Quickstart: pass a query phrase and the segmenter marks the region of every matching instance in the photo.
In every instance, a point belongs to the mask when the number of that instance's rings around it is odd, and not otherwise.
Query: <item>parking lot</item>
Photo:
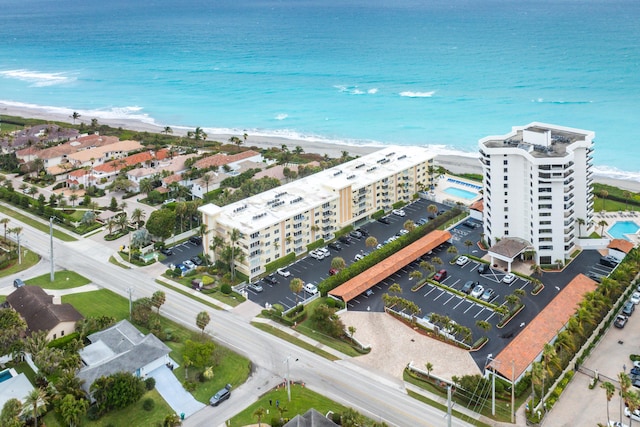
[[[172,255],[166,256],[166,258],[161,262],[169,268],[170,265],[176,265],[182,263],[187,260],[190,260],[194,257],[202,254],[203,252],[202,244],[196,244],[188,240],[180,244],[169,247],[167,248],[171,250]]]

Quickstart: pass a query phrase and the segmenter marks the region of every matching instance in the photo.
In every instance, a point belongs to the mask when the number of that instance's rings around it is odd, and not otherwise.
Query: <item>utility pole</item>
[[[127,288],[127,289],[129,296],[129,319],[131,322],[132,318],[132,289],[131,287]]]
[[[451,384],[448,384],[447,387],[447,427],[451,427],[452,423],[452,393],[451,388],[452,388]]]
[[[515,423],[515,410],[514,406],[515,404],[515,363],[513,359],[512,360],[512,373],[511,400],[511,423]]]
[[[54,255],[53,246],[54,248],[53,241],[53,217],[50,217],[50,281],[53,282],[54,280]]]
[[[22,262],[21,246],[20,239],[20,235],[19,233],[17,234],[16,235],[18,247],[18,252],[19,264],[23,263]]]

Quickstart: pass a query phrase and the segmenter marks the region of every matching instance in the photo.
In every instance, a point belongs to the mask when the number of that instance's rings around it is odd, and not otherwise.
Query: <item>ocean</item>
[[[79,112],[84,119],[121,117],[175,127],[202,127],[210,133],[267,135],[355,144],[406,144],[429,145],[440,152],[477,152],[477,141],[484,136],[508,133],[512,126],[538,121],[596,131],[595,165],[601,175],[640,181],[639,150],[634,136],[640,115],[640,3],[636,0],[402,0],[387,1],[309,0],[88,0],[82,1],[4,0],[0,22],[0,101],[16,105],[45,107],[53,112]]]

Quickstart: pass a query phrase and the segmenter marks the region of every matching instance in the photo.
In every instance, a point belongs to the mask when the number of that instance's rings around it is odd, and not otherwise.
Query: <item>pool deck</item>
[[[478,188],[482,189],[482,184],[477,182],[472,181],[461,178],[448,175],[441,175],[436,182],[435,189],[431,192],[436,202],[443,203],[446,201],[452,201],[455,203],[460,203],[466,206],[468,206],[483,196],[478,192]],[[469,192],[476,193],[477,196],[469,199],[465,198],[457,197],[444,191],[445,189],[450,187],[457,188]]]
[[[601,212],[594,214],[595,228],[596,232],[600,232],[602,226],[597,224],[604,220],[607,224],[604,228],[606,236],[613,237],[608,235],[607,230],[617,222],[626,221],[632,221],[640,226],[640,212],[636,211]],[[624,235],[635,245],[640,245],[640,235],[636,234],[630,234]]]

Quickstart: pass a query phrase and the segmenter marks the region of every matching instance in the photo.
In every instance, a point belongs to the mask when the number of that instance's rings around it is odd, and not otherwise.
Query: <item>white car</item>
[[[277,273],[282,276],[284,277],[288,277],[291,275],[290,271],[289,271],[285,268],[279,268],[278,270],[277,268]]]
[[[320,260],[324,259],[325,255],[323,254],[325,253],[318,250],[313,250],[309,252],[309,256],[310,256],[315,259]]]
[[[317,287],[313,284],[309,283],[304,285],[304,290],[309,293],[313,295],[314,295],[319,292],[318,291]]]
[[[504,276],[502,280],[504,283],[509,284],[513,282],[516,278],[516,277],[514,274],[510,273]]]
[[[394,209],[393,211],[392,209],[392,214],[402,217],[406,216],[406,214],[404,210],[400,209]]]
[[[482,285],[478,285],[474,287],[470,295],[473,297],[478,298],[480,298],[483,294],[485,289],[484,288]]]
[[[631,413],[631,412],[627,406],[625,406],[624,411],[624,415],[627,417],[632,418],[632,420],[636,421],[640,421],[640,410],[637,410],[637,409],[633,411],[633,417]]]
[[[640,303],[640,292],[634,292],[631,297],[630,300],[632,302],[636,305]]]
[[[409,233],[409,231],[405,229],[400,229],[398,233],[401,235],[405,235]]]
[[[322,253],[325,258],[330,256],[330,252],[327,247],[323,247],[316,250],[317,253]]]
[[[456,261],[456,264],[459,266],[463,266],[469,261],[468,257],[464,256],[459,256]]]
[[[195,264],[191,261],[190,260],[186,260],[181,263],[188,268],[190,270],[195,268]]]

